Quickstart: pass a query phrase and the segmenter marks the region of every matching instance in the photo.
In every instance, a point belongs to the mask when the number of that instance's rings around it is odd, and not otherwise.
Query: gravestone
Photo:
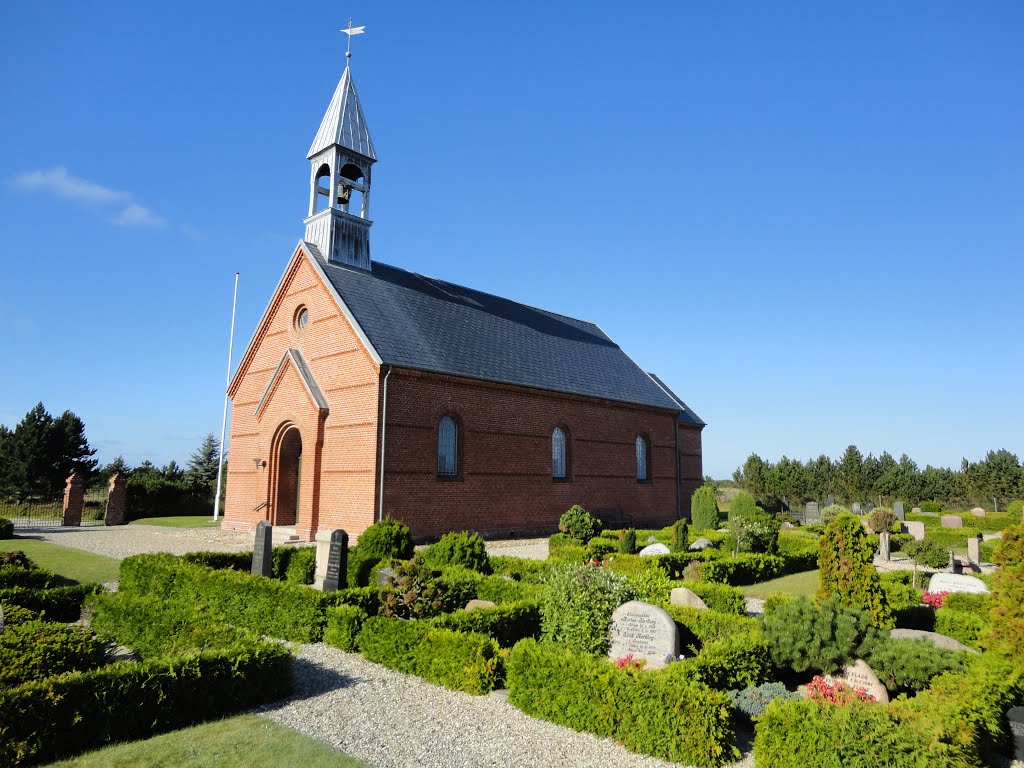
[[[894,502],[893,507],[893,511],[897,518],[901,521],[905,520],[906,518],[903,502]]]
[[[657,539],[653,534],[646,539],[645,544],[652,544],[657,542]]]
[[[317,547],[316,558],[316,576],[313,583],[324,591],[334,591],[347,588],[348,533],[342,529],[337,529],[332,531],[321,531],[316,534]]]
[[[976,517],[983,517],[987,514],[984,509],[979,507],[976,507],[971,509],[971,514]]]
[[[482,608],[493,608],[497,605],[492,601],[476,599],[471,599],[466,605],[464,611],[470,611]]]
[[[714,546],[713,542],[705,537],[701,537],[694,541],[689,547],[690,550],[697,551],[705,550]]]
[[[879,555],[884,562],[889,562],[891,558],[891,550],[890,533],[887,531],[883,531],[879,533],[880,542]]]
[[[255,534],[255,540],[251,571],[252,575],[261,575],[267,577],[272,577],[272,527],[266,520],[262,520],[257,523]]]
[[[980,549],[981,539],[974,537],[969,537],[967,540],[968,558],[972,564],[981,565],[981,560]]]
[[[819,506],[817,502],[808,502],[805,504],[804,517],[805,523],[819,523],[821,519]]]
[[[862,506],[860,502],[854,502],[851,507],[851,511],[853,514],[860,515],[862,510]]]
[[[921,513],[921,508],[919,507],[913,507],[911,511],[911,514],[918,515],[922,514]]]
[[[940,523],[942,528],[963,528],[963,522],[962,517],[955,515],[945,515],[941,517]]]
[[[830,495],[825,498],[824,504],[826,507],[831,506],[835,504],[835,500],[833,496]]]
[[[395,572],[393,568],[388,565],[377,570],[376,575],[376,583],[378,587],[384,587],[388,586],[390,580],[395,576]]]
[[[1024,707],[1018,706],[1010,709],[1007,714],[1009,724],[1013,739],[1013,755],[1015,760],[1024,760]]]
[[[871,512],[875,509],[875,504],[869,501],[866,505],[866,510],[865,514],[867,514]]]
[[[982,594],[990,592],[984,581],[973,576],[958,574],[936,573],[931,578],[928,589],[931,592],[960,592],[974,594]]]
[[[642,557],[651,556],[656,556],[670,554],[670,550],[669,547],[662,543],[655,543],[644,547],[638,554]]]
[[[648,668],[654,669],[666,666],[669,659],[677,658],[679,651],[679,637],[675,622],[667,612],[659,607],[638,601],[630,601],[618,607],[613,613],[610,628],[610,643],[608,658],[613,661],[631,655],[637,659],[644,659]]]
[[[950,650],[962,651],[974,654],[978,654],[978,651],[961,643],[953,638],[937,633],[928,631],[911,629],[898,628],[892,630],[890,634],[890,638],[896,640],[902,639],[913,640],[922,639],[926,640],[938,648]]]
[[[788,521],[783,521],[780,527],[783,529],[794,529],[796,526]]]
[[[701,598],[688,588],[679,587],[671,589],[670,598],[670,605],[694,608],[700,610],[707,610],[708,608]]]
[[[957,559],[953,550],[950,550],[949,555],[949,563],[948,565],[950,573],[955,574],[962,574],[962,567],[961,562]]]
[[[854,689],[863,691],[880,703],[886,704],[890,701],[887,690],[869,665],[864,661],[859,659],[850,664],[845,666],[837,676],[825,676],[830,683],[841,682]]]
[[[901,524],[902,531],[910,534],[918,541],[923,541],[925,537],[925,523],[918,521],[907,521]]]

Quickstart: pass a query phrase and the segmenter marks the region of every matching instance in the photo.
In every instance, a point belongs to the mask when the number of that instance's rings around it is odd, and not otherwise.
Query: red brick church
[[[371,260],[369,247],[371,170],[377,158],[350,71],[347,65],[307,156],[311,163],[309,210],[304,238],[298,243],[230,385],[232,412],[224,528],[248,531],[264,518],[276,526],[294,526],[300,539],[311,540],[317,531],[343,528],[355,536],[383,516],[404,520],[418,540],[464,529],[502,537],[555,531],[560,515],[573,504],[642,527],[663,526],[688,513],[690,496],[702,481],[701,420],[662,380],[642,369],[596,325]]]

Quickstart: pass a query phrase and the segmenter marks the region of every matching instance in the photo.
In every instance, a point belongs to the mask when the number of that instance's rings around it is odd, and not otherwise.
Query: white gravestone
[[[863,691],[880,703],[886,704],[890,701],[887,690],[869,665],[864,660],[857,660],[844,667],[839,675],[825,677],[830,683],[841,682],[853,689]]]
[[[979,507],[976,507],[971,510],[972,515],[976,517],[983,517],[987,514],[984,509]]]
[[[635,659],[645,659],[647,668],[655,669],[665,667],[669,659],[678,657],[679,649],[678,631],[674,620],[664,609],[639,601],[630,601],[618,607],[613,613],[610,628],[610,643],[608,658],[613,661],[631,655]]]
[[[953,515],[941,516],[940,521],[941,527],[946,528],[963,528],[963,521],[961,516]]]
[[[670,605],[694,608],[701,610],[707,610],[708,608],[701,598],[688,588],[679,587],[671,589],[670,598]]]
[[[916,541],[923,541],[925,537],[925,526],[923,522],[911,521],[902,523],[902,529],[913,536]]]
[[[980,579],[970,575],[946,573],[935,573],[929,583],[928,592],[956,592],[976,594],[982,594],[990,592],[987,585]]]
[[[654,556],[670,554],[670,550],[669,547],[661,543],[655,543],[644,547],[638,554],[642,557],[649,556]]]
[[[981,539],[974,537],[969,537],[967,541],[968,557],[971,562],[976,565],[981,565],[981,560],[980,549]]]

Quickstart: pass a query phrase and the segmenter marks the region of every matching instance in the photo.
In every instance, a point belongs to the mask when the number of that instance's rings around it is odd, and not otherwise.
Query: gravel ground
[[[601,739],[527,716],[496,695],[477,697],[449,690],[368,662],[357,654],[346,653],[322,644],[299,646],[295,671],[297,692],[292,698],[256,710],[274,721],[366,761],[377,768],[471,768],[488,767],[585,768],[604,764],[621,768],[671,768],[675,764],[632,753],[608,739]],[[749,752],[736,768],[751,768],[754,762]]]
[[[144,525],[114,526],[43,528],[31,530],[18,530],[18,535],[75,548],[118,559],[138,554],[164,552],[178,555],[196,551],[208,551],[229,552],[252,550],[254,543],[254,534],[241,534],[216,528],[175,528]]]

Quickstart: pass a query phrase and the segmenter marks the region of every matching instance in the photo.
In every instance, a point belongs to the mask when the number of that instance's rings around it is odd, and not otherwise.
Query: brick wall
[[[690,518],[691,514],[691,501],[693,493],[703,484],[702,451],[702,426],[680,424],[678,428],[679,436],[679,450],[680,468],[679,466],[681,512],[683,517]]]

